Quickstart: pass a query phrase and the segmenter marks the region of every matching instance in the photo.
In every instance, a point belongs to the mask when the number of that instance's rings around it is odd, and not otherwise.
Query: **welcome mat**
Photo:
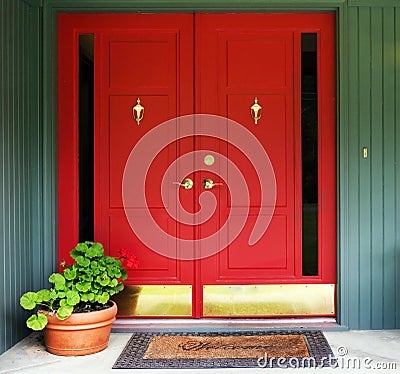
[[[303,367],[323,367],[334,366],[335,358],[324,336],[321,331],[304,330],[275,330],[271,331],[218,332],[202,333],[134,333],[115,363],[112,369],[169,368],[226,368],[249,367],[280,367],[284,368]]]

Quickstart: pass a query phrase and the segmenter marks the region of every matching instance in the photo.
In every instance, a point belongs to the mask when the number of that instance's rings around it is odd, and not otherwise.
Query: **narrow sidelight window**
[[[93,129],[94,125],[94,34],[81,34],[79,37],[79,241],[94,240],[94,137]]]
[[[301,36],[301,102],[302,164],[302,272],[304,276],[314,276],[318,275],[318,165],[318,109],[317,38],[317,33],[303,33]]]

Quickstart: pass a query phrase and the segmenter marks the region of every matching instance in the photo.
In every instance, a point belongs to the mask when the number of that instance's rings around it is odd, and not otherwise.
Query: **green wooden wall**
[[[43,206],[47,205],[43,177],[46,167],[43,161],[43,137],[40,121],[40,88],[41,72],[39,68],[40,42],[41,36],[40,23],[41,11],[34,1],[0,0],[0,43],[1,47],[0,66],[0,267],[0,354],[28,333],[24,322],[26,314],[19,305],[19,296],[28,289],[40,288],[44,283],[54,262],[53,248],[45,244],[45,227],[54,227],[54,221],[47,219]],[[47,242],[52,243],[52,238]]]
[[[40,288],[56,265],[56,175],[57,170],[56,117],[56,13],[62,11],[144,11],[148,12],[199,11],[262,11],[331,10],[337,13],[337,81],[338,217],[338,320],[341,325],[354,329],[400,328],[400,0],[172,0],[1,0],[1,77],[0,116],[1,120],[0,157],[0,246],[2,262],[0,292],[5,301],[0,307],[0,353],[27,333],[23,326],[24,314],[18,306],[18,299],[23,290]],[[362,158],[362,147],[368,147],[368,158]]]
[[[348,11],[348,80],[349,84],[348,99],[348,130],[347,137],[348,157],[347,164],[348,170],[347,179],[349,208],[347,217],[343,217],[348,225],[346,245],[341,249],[344,259],[342,271],[347,273],[346,281],[348,290],[348,297],[343,300],[342,310],[346,309],[346,324],[352,328],[400,328],[400,3],[396,1],[367,1],[351,1]],[[369,155],[367,159],[361,158],[363,146],[368,147]]]

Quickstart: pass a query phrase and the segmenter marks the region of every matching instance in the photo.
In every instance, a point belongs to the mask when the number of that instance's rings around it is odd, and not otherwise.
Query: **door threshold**
[[[193,331],[197,332],[204,331],[256,330],[261,329],[289,329],[293,330],[300,329],[316,329],[324,331],[335,331],[346,330],[348,329],[338,324],[335,318],[327,317],[311,317],[309,318],[291,318],[257,319],[170,319],[137,319],[131,318],[117,319],[112,326],[112,332],[158,332],[167,330],[172,332],[185,331]]]

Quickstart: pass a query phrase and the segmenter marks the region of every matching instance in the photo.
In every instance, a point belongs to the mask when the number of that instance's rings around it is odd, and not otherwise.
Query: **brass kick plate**
[[[183,316],[192,316],[192,285],[144,285],[142,286],[125,286],[124,290],[111,298],[118,304],[118,316],[174,316],[178,317]]]
[[[282,285],[203,285],[203,317],[221,316],[230,317],[293,316],[310,315],[331,316],[335,314],[335,284],[286,284]],[[126,286],[124,290],[112,298],[118,303],[118,316],[130,317],[137,316],[161,316],[192,317],[192,285],[145,285],[143,286]]]
[[[331,316],[335,314],[335,284],[285,284],[283,285],[207,285],[203,286],[203,315],[208,317],[211,316],[250,316],[291,316],[312,315]]]

